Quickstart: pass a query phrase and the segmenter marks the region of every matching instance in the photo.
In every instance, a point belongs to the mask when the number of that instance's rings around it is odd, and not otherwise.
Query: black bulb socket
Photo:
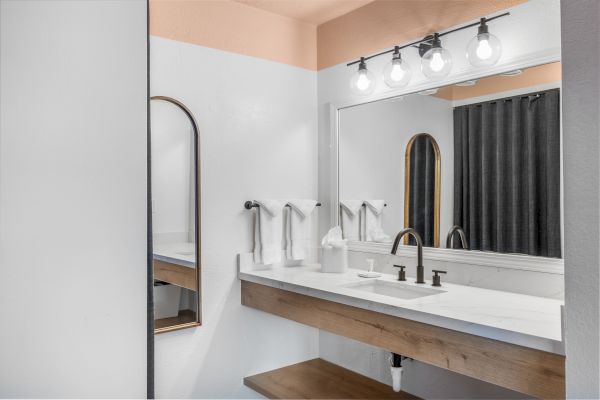
[[[365,59],[364,57],[361,57],[359,65],[359,71],[362,70],[366,70],[367,68],[366,64]]]
[[[478,35],[481,34],[488,34],[489,32],[488,26],[485,18],[481,18],[480,22],[480,26],[478,28]]]

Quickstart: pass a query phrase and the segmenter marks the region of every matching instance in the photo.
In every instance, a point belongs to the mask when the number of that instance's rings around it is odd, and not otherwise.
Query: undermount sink
[[[399,282],[394,282],[377,279],[372,279],[367,281],[350,284],[344,286],[350,289],[402,299],[414,299],[439,294],[444,293],[444,290],[434,289],[427,287],[418,287]]]

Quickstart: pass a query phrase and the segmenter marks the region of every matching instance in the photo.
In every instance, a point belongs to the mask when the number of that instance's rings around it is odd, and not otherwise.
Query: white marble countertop
[[[433,288],[429,279],[425,285],[417,285],[412,278],[402,283],[418,289],[436,289],[440,291],[427,296],[408,300],[375,293],[356,290],[351,285],[373,279],[378,279],[388,282],[398,282],[393,275],[383,274],[381,278],[361,278],[356,275],[361,270],[351,269],[342,274],[322,273],[318,264],[300,267],[278,267],[271,269],[255,270],[251,263],[240,261],[239,279],[370,310],[492,339],[559,354],[564,354],[561,324],[561,301],[545,298],[447,283],[442,282],[442,288]]]
[[[191,242],[179,242],[175,243],[169,243],[153,244],[153,253],[154,259],[191,268],[195,268],[195,244]]]

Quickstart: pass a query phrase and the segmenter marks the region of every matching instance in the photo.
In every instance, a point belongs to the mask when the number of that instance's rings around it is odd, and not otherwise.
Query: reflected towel
[[[380,232],[382,225],[382,215],[385,204],[385,200],[365,200],[364,202],[365,206],[363,211],[362,234],[362,240],[367,241],[374,241],[373,232]]]
[[[340,200],[340,222],[343,234],[343,238],[352,241],[357,241],[361,240],[360,229],[360,222],[361,218],[360,213],[363,202],[362,200]]]

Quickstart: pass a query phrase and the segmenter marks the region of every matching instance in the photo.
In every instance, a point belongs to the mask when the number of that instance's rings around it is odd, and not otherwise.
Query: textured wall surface
[[[600,75],[597,67],[600,61],[599,29],[600,3],[594,0],[561,1],[563,64],[563,101],[565,216],[565,312],[567,364],[566,377],[568,398],[600,398],[599,339],[599,318],[600,256],[599,252],[600,236],[599,228],[600,196],[599,190],[600,130]],[[584,41],[590,44],[584,48],[579,44]]]
[[[146,1],[0,1],[0,269],[2,276],[0,283],[0,397],[117,398],[146,397],[146,224],[147,46]]]

